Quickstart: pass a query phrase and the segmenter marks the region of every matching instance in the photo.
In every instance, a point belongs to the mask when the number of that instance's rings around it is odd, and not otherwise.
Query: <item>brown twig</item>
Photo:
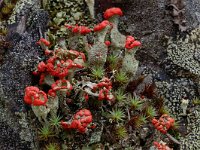
[[[179,145],[180,145],[180,142],[171,135],[168,133],[166,133],[166,136],[175,143]]]

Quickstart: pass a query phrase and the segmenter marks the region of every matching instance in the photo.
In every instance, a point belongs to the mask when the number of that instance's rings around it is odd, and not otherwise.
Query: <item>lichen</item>
[[[191,99],[193,99],[195,94],[197,94],[195,90],[195,85],[193,81],[185,78],[180,78],[182,79],[171,79],[168,81],[156,82],[156,86],[159,94],[161,96],[165,99],[165,104],[169,109],[171,114],[172,114],[178,119],[179,114],[182,114],[183,112],[182,108],[181,107],[181,102],[182,98],[187,97],[188,97]],[[189,105],[191,102],[191,100],[189,100]]]
[[[183,69],[188,71],[193,75],[197,76],[198,78],[200,75],[200,55],[199,51],[200,47],[200,28],[197,28],[193,30],[184,38],[182,37],[177,37],[176,41],[171,38],[169,40],[167,50],[168,59],[169,59],[176,65],[177,65]]]
[[[55,41],[59,41],[64,38],[66,39],[64,39],[66,43],[70,49],[75,49],[79,50],[84,51],[85,47],[84,39],[80,38],[74,38],[64,25],[67,24],[74,26],[77,24],[83,26],[83,25],[88,27],[91,28],[93,27],[94,23],[89,16],[89,12],[87,10],[85,5],[84,0],[63,0],[65,1],[57,0],[49,0],[46,4],[45,9],[49,12],[51,20],[50,19],[49,25],[49,29],[47,33],[49,39],[52,44],[53,47],[55,43]],[[70,41],[74,40],[73,41],[73,42]]]
[[[38,9],[40,4],[38,0],[34,1],[30,0],[19,0],[16,4],[10,17],[7,22],[9,23],[7,24],[13,24],[17,22],[17,18],[21,15],[23,16],[23,15],[27,15],[26,13],[28,12],[26,11],[34,10],[35,10],[37,7]]]
[[[180,150],[195,150],[200,149],[200,126],[199,128],[200,120],[200,107],[198,106],[194,108],[194,111],[189,114],[188,115],[187,117],[188,123],[187,127],[188,135],[185,136],[187,137],[181,137],[181,145]]]
[[[194,99],[194,96],[197,95],[195,85],[193,81],[185,78],[181,78],[181,79],[172,79],[168,81],[156,82],[156,85],[159,93],[165,100],[165,106],[167,106],[170,111],[171,114],[175,117],[177,121],[181,122],[181,125],[183,129],[182,133],[185,134],[183,132],[187,132],[187,136],[180,136],[181,146],[180,144],[180,149],[183,150],[195,150],[200,148],[200,144],[199,146],[200,140],[200,130],[199,126],[200,120],[200,111],[199,107],[194,107],[192,104],[192,99]],[[187,110],[182,110],[182,98],[184,98],[187,97],[188,103]],[[185,111],[186,114],[184,114],[184,111]],[[185,121],[185,117],[187,118]]]
[[[166,99],[165,103],[168,107],[170,109],[171,113],[175,115],[177,119],[180,119],[180,114],[184,114],[181,104],[182,98],[187,98],[189,101],[188,107],[190,108],[191,106],[191,100],[195,97],[193,96],[198,95],[198,91],[197,93],[195,83],[199,81],[200,71],[200,59],[199,54],[200,42],[199,37],[200,39],[200,28],[196,28],[184,37],[177,36],[179,37],[175,38],[169,38],[167,50],[167,55],[168,55],[166,59],[168,63],[167,65],[167,62],[165,68],[171,75],[175,75],[180,78],[178,79],[170,79],[169,81],[157,82],[157,87],[160,94]],[[193,77],[198,80],[193,80],[194,78]],[[190,137],[190,135],[187,136]]]

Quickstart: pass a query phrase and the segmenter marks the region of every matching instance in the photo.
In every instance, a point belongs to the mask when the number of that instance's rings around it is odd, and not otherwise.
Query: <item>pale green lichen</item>
[[[135,54],[136,50],[134,48],[133,50],[129,52],[128,49],[125,53],[125,55],[123,59],[121,71],[125,72],[129,77],[130,78],[134,77],[138,68],[139,62],[140,61],[136,60],[134,56],[135,56]]]
[[[194,96],[195,95],[194,84],[193,82],[186,79],[177,79],[177,80],[166,82],[157,82],[156,84],[160,94],[166,99],[165,103],[168,107],[173,115],[178,119],[180,119],[180,114],[183,114],[187,116],[188,123],[187,126],[187,130],[188,134],[184,137],[180,137],[181,145],[180,144],[181,150],[193,150],[200,149],[200,130],[199,125],[200,121],[199,116],[200,111],[199,108],[195,108],[195,109],[192,113],[186,114],[187,113],[186,109],[191,109],[190,101],[189,98],[187,104],[188,102],[187,108],[183,108],[183,104],[181,103],[182,97],[188,96],[187,94],[191,94],[189,95]],[[167,53],[168,56],[167,59],[172,61],[173,64],[177,66],[175,69],[179,69],[179,71],[181,67],[182,72],[179,72],[179,76],[183,76],[184,78],[184,72],[188,73],[193,76],[194,76],[198,79],[200,75],[200,55],[199,51],[200,47],[200,28],[198,27],[190,32],[190,33],[185,36],[187,37],[177,37],[176,39],[170,38],[168,42]],[[195,117],[191,117],[191,114],[194,114]],[[187,93],[187,91],[191,92]]]
[[[23,11],[21,10],[26,9],[26,6],[30,6],[31,9],[35,9],[38,8],[39,10],[40,2],[38,0],[32,1],[34,0],[19,0],[16,4],[10,17],[7,22],[9,23],[7,24],[12,24],[16,23],[17,19],[16,21],[17,14],[18,15]]]
[[[97,32],[97,36],[96,37],[95,42],[91,47],[88,52],[88,62],[90,66],[99,66],[101,68],[103,67],[105,63],[107,58],[108,46],[107,47],[105,43],[104,43],[107,32],[109,31],[111,27],[109,25],[102,30]]]
[[[181,143],[180,150],[196,150],[200,149],[200,126],[199,128],[200,120],[200,107],[198,106],[194,108],[194,111],[189,114],[188,115],[187,117],[188,123],[187,127],[188,135],[187,135],[184,137],[179,138],[181,139]]]
[[[21,126],[21,128],[22,128],[20,133],[18,134],[20,134],[20,138],[24,140],[22,141],[26,141],[29,142],[33,141],[33,137],[32,132],[34,131],[31,131],[30,125],[28,119],[26,118],[28,118],[26,113],[22,112],[16,112],[15,115],[17,115],[19,117],[18,121]]]
[[[94,24],[92,20],[90,19],[89,14],[85,8],[84,1],[85,0],[63,0],[65,1],[57,0],[48,0],[45,7],[48,12],[49,12],[50,16],[51,19],[49,23],[49,27],[50,27],[47,33],[49,39],[53,44],[54,45],[56,41],[60,41],[61,37],[65,39],[65,43],[69,46],[67,48],[79,50],[84,51],[85,47],[85,43],[84,39],[86,38],[78,37],[78,38],[73,36],[71,32],[64,26],[65,23],[74,26],[77,24],[80,25],[84,25],[90,28],[92,28]]]
[[[168,58],[175,64],[190,72],[192,74],[199,77],[200,75],[200,55],[199,51],[200,47],[200,28],[195,28],[197,29],[192,30],[190,34],[189,34],[185,36],[187,37],[183,38],[178,37],[177,40],[173,40],[171,37],[169,40],[167,50]]]
[[[111,38],[111,44],[115,47],[119,48],[123,48],[125,47],[126,37],[126,36],[120,33],[118,29],[119,20],[119,16],[115,16],[117,15],[114,16],[109,19],[108,18],[109,22],[111,22],[113,25],[113,27],[111,31],[111,36],[110,34]]]
[[[94,9],[95,0],[85,0],[86,3],[90,12],[91,18],[95,19],[93,18],[95,18],[95,14]]]

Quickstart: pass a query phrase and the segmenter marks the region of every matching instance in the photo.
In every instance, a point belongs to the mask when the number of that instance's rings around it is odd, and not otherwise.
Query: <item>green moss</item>
[[[124,111],[120,109],[115,109],[109,112],[109,117],[111,120],[111,122],[115,121],[113,122],[118,122],[123,121],[123,120],[125,117]]]
[[[45,150],[59,150],[60,149],[58,145],[59,144],[53,143],[49,143],[49,144],[45,146]]]
[[[117,72],[115,76],[116,83],[117,82],[121,83],[119,84],[124,84],[128,82],[128,76],[126,75],[127,74],[121,71],[119,72]]]
[[[104,69],[100,67],[95,67],[94,69],[93,67],[91,74],[92,72],[92,76],[96,79],[102,79],[104,75]]]
[[[152,106],[147,106],[145,110],[146,116],[151,119],[155,117],[157,113],[156,112],[155,108]]]
[[[49,138],[54,136],[53,132],[50,126],[48,125],[47,125],[43,126],[43,127],[39,129],[39,133],[38,133],[40,141],[41,140],[47,141]]]
[[[124,139],[128,134],[126,128],[123,126],[117,126],[115,130],[116,132],[117,137],[120,139]]]

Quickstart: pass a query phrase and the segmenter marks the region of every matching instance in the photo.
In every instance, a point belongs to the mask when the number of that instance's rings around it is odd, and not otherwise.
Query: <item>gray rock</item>
[[[10,25],[10,32],[8,38],[13,46],[6,51],[2,65],[0,67],[0,140],[0,150],[22,150],[37,149],[34,139],[34,133],[30,121],[27,116],[27,109],[23,101],[24,91],[25,87],[32,84],[32,72],[36,64],[40,61],[42,56],[42,52],[40,48],[36,43],[39,39],[40,35],[39,32],[39,28],[41,28],[43,33],[46,29],[46,27],[48,20],[48,15],[45,11],[37,9],[35,10],[28,9],[24,7],[23,11],[27,12],[20,18],[18,12],[16,15],[17,20],[15,24]],[[30,23],[27,21],[31,19]]]

